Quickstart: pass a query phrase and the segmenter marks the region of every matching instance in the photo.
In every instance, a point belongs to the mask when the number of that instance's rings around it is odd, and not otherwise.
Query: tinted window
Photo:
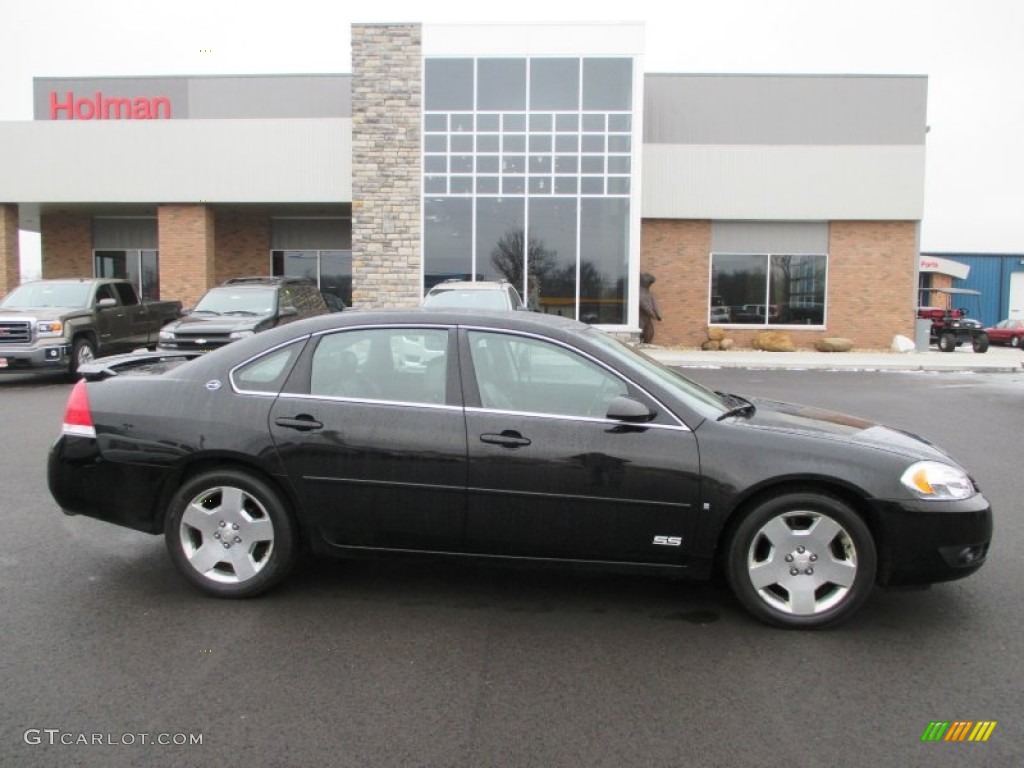
[[[469,335],[471,354],[482,406],[486,408],[579,417],[604,417],[611,399],[629,392],[624,382],[597,364],[563,347],[541,340],[495,333],[470,331]]]
[[[387,328],[383,329],[361,329],[336,333],[323,337],[319,342],[313,356],[310,389],[311,394],[321,396],[394,401],[410,403],[443,404],[446,398],[447,329]]]
[[[122,304],[128,306],[133,305],[138,303],[138,299],[136,293],[132,287],[127,284],[119,283],[114,285],[114,287],[119,297]]]
[[[240,391],[277,393],[281,389],[294,361],[303,347],[302,343],[297,342],[270,352],[243,365],[232,372],[231,379],[236,389]]]

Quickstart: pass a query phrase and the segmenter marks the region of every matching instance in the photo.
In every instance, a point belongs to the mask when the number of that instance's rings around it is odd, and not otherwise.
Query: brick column
[[[0,297],[5,295],[20,283],[19,231],[18,224],[18,209],[16,205],[10,204],[0,204]]]
[[[57,213],[41,215],[41,241],[42,277],[46,279],[67,278],[91,278],[94,274],[94,267],[92,255],[92,219],[88,214]]]
[[[161,299],[178,299],[187,307],[193,306],[208,288],[215,284],[214,242],[215,238],[214,213],[207,206],[195,204],[167,204],[158,207],[158,227]]]
[[[352,25],[352,85],[353,305],[358,308],[417,306],[421,292],[421,173],[420,169],[422,57],[420,24]]]

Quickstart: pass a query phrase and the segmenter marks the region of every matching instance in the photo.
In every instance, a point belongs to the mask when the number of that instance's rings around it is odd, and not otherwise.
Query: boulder
[[[915,351],[916,346],[914,341],[907,337],[902,335],[895,335],[892,342],[891,348],[894,353],[907,353]]]
[[[789,334],[785,332],[777,331],[762,331],[755,334],[752,341],[752,345],[755,350],[760,350],[772,352],[792,352],[797,350]]]
[[[710,326],[707,330],[707,336],[709,340],[716,341],[722,341],[725,337],[725,329],[718,327]]]
[[[724,338],[719,342],[720,350],[726,351],[733,348],[735,344],[734,340],[730,338]]]
[[[720,342],[716,340],[709,340],[704,342],[701,346],[702,350],[707,351],[716,351],[720,349]]]
[[[816,350],[820,352],[848,352],[852,349],[854,345],[852,340],[844,338],[825,338],[817,340],[814,345]]]

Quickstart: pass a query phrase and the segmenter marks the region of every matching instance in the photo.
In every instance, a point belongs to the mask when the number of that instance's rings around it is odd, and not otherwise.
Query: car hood
[[[750,417],[741,416],[736,419],[752,428],[773,430],[804,434],[809,436],[858,443],[921,460],[930,459],[948,463],[952,460],[944,451],[923,438],[898,429],[845,414],[803,405],[756,398],[746,398],[756,406],[756,412]]]
[[[74,314],[89,314],[88,310],[80,308],[68,308],[49,307],[45,308],[0,308],[0,319],[13,320],[22,320],[30,318],[44,321],[55,320],[68,317]]]
[[[240,330],[253,329],[273,319],[271,314],[256,315],[196,315],[192,314],[164,326],[162,330],[187,333],[204,333],[209,334],[228,333]]]

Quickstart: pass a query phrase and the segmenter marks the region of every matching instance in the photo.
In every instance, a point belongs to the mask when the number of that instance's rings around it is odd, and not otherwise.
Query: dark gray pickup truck
[[[99,278],[43,280],[24,284],[11,291],[0,303],[0,373],[10,373],[53,370],[76,374],[79,366],[97,357],[155,345],[161,326],[181,316],[182,304],[177,301],[141,301],[131,281]]]

